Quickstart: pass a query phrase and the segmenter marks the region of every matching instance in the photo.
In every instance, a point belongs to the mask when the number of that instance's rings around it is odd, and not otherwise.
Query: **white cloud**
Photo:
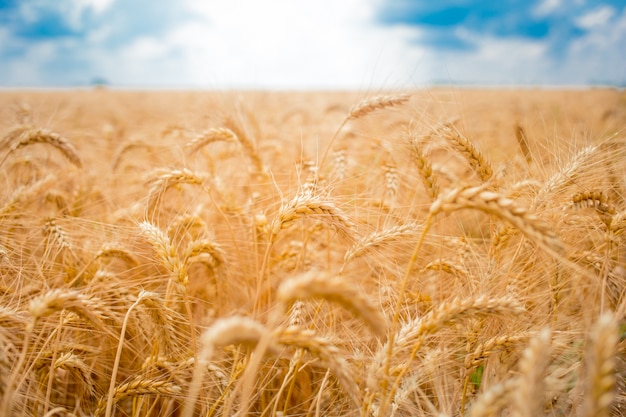
[[[532,84],[544,81],[550,74],[550,63],[546,56],[546,43],[519,38],[501,38],[478,36],[470,33],[466,33],[462,36],[476,45],[476,50],[461,52],[431,51],[424,60],[429,63],[430,81],[455,83],[498,84]],[[552,79],[547,82],[558,82]]]
[[[623,9],[621,15],[615,17],[610,24],[591,27],[589,33],[573,42],[568,52],[568,68],[586,81],[615,82],[626,83],[626,62],[622,53],[626,36],[626,9]]]
[[[551,14],[560,8],[562,4],[562,0],[544,0],[539,2],[537,6],[534,7],[533,12],[534,16],[539,17],[543,17],[547,16]]]
[[[322,0],[315,2],[298,2],[287,0],[261,2],[260,1],[207,2],[195,1],[187,3],[190,9],[205,20],[182,24],[168,33],[163,39],[153,41],[176,54],[183,72],[179,77],[194,85],[257,88],[368,88],[373,86],[398,87],[411,78],[404,69],[416,66],[419,49],[409,43],[406,29],[374,26],[371,21],[374,11],[372,3],[353,0],[341,2]]]
[[[456,29],[454,35],[476,47],[471,50],[451,50],[419,44],[419,39],[428,39],[427,29],[409,25],[381,25],[375,19],[380,0],[319,0],[314,2],[295,0],[245,0],[217,1],[185,0],[177,18],[159,27],[163,30],[131,34],[134,20],[143,18],[125,14],[122,20],[101,19],[97,24],[85,27],[85,36],[24,41],[0,26],[0,82],[4,85],[66,85],[77,82],[85,84],[95,77],[104,77],[114,85],[227,88],[356,88],[370,90],[422,86],[433,81],[483,83],[487,84],[562,83],[578,84],[596,80],[623,82],[626,71],[623,58],[619,53],[626,35],[626,11],[619,12],[609,7],[600,7],[580,17],[577,23],[588,32],[563,49],[557,58],[548,39],[502,38]],[[121,2],[113,0],[64,0],[55,3],[54,10],[67,10],[71,4],[75,11],[65,16],[77,25],[87,25],[77,17],[86,15],[85,10],[104,16],[117,16]],[[544,0],[534,12],[539,14],[556,13],[563,5],[561,0]],[[21,13],[36,22],[42,12],[36,7],[38,0],[23,7]],[[120,21],[127,22],[123,29],[114,25]],[[121,39],[119,33],[129,33],[132,37]]]
[[[101,14],[109,9],[115,0],[73,0],[75,7],[81,9],[90,8],[93,12],[97,14]]]
[[[616,13],[616,10],[610,6],[604,5],[593,10],[576,19],[575,23],[581,28],[586,29],[593,29],[600,26],[606,25]]]

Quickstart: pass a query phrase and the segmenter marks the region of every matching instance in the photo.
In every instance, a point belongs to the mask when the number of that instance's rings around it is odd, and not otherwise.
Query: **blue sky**
[[[376,89],[421,87],[436,83],[504,85],[582,85],[597,84],[626,85],[626,0],[515,0],[486,1],[468,0],[221,0],[0,0],[0,87],[51,87],[84,86],[100,78],[114,86],[148,88],[240,88],[295,89],[325,88]]]

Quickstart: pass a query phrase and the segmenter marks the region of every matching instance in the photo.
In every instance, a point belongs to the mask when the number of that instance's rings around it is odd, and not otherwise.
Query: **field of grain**
[[[619,416],[626,412],[626,92],[607,89],[573,91],[438,89],[401,93],[132,92],[98,89],[81,91],[3,91],[0,96],[0,415],[13,416],[542,416]]]

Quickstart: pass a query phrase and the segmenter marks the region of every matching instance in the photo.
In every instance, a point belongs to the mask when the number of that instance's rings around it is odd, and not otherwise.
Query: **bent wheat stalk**
[[[105,416],[110,417],[114,403],[114,398],[120,393],[119,386],[116,391],[116,384],[117,374],[120,362],[123,347],[125,340],[125,335],[127,326],[131,311],[145,299],[158,299],[158,294],[142,291],[141,291],[134,303],[129,307],[123,321],[116,353],[111,376],[105,411]]]

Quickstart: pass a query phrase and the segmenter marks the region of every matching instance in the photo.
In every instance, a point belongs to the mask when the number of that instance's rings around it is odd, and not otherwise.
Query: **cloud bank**
[[[444,0],[436,2],[408,0],[270,0],[263,2],[248,0],[219,1],[186,0],[177,2],[149,0],[0,0],[0,87],[54,87],[83,86],[106,81],[114,86],[146,88],[368,89],[421,87],[435,83],[498,85],[586,85],[595,84],[626,85],[626,4],[620,0],[530,0],[475,1],[471,0]]]

